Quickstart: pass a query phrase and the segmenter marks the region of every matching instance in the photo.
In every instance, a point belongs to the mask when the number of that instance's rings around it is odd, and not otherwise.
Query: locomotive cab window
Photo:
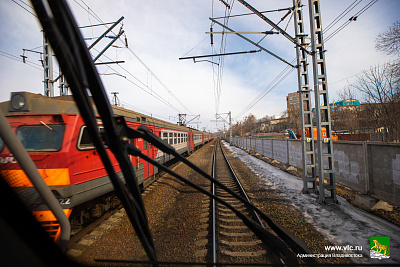
[[[26,150],[30,152],[59,151],[61,148],[65,129],[65,125],[46,125],[25,125],[18,127],[16,133],[21,142],[24,146]]]
[[[77,148],[80,150],[86,150],[95,149],[94,145],[89,133],[87,126],[82,126],[79,136],[78,141]],[[104,132],[104,128],[103,127],[99,127],[100,136],[103,136]],[[105,143],[103,140],[103,144]],[[106,148],[108,147],[106,146],[105,146]]]

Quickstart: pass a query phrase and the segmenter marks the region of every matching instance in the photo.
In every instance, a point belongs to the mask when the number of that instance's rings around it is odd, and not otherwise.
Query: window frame
[[[82,125],[79,131],[78,138],[76,144],[76,148],[81,151],[94,150],[96,149],[94,145],[92,146],[94,147],[88,147],[90,146],[85,147],[81,147],[81,141],[84,129],[88,127],[86,125]],[[103,126],[98,126],[99,133],[101,133],[101,129],[105,129],[104,128]],[[103,140],[104,147],[107,149],[108,147]],[[93,145],[93,142],[92,143]]]
[[[41,153],[46,152],[44,153],[53,152],[58,152],[62,149],[63,145],[64,138],[65,134],[66,125],[64,124],[45,124],[47,125],[41,124],[28,124],[24,125],[21,125],[17,127],[16,132],[15,132],[19,140],[20,140],[24,147],[27,152],[32,153]],[[22,128],[27,127],[46,127],[46,125],[49,127],[62,126],[62,136],[59,145],[57,149],[51,149],[37,150],[33,150],[25,147],[25,146],[22,141],[19,137],[18,135],[18,131]],[[4,148],[4,144],[3,142],[3,146]],[[47,130],[51,131],[50,129]],[[1,148],[0,152],[2,150]]]

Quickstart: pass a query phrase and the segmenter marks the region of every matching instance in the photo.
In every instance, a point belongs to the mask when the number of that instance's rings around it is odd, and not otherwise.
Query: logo
[[[3,164],[13,163],[17,163],[17,162],[13,156],[8,156],[10,157],[0,157],[0,163]]]
[[[380,260],[382,259],[386,259],[390,258],[390,237],[386,236],[371,236],[370,239],[370,257],[372,258],[376,258]]]

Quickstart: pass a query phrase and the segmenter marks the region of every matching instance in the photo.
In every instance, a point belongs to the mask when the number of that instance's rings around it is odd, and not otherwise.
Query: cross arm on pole
[[[190,59],[202,58],[209,57],[222,56],[231,55],[242,54],[249,53],[253,53],[260,52],[260,50],[252,50],[250,51],[237,52],[225,53],[217,54],[203,55],[199,56],[183,57],[179,58],[179,60]]]
[[[235,32],[236,35],[247,41],[256,46],[262,50],[268,53],[278,59],[285,63],[294,68],[296,68],[296,66],[295,66],[278,56],[261,46],[247,38],[242,35],[238,33],[226,26],[216,20],[212,18],[209,18],[210,20],[224,28],[230,31],[231,32]]]
[[[94,63],[103,53],[104,55],[104,53],[114,42],[118,40],[120,36],[124,33],[123,29],[121,32],[120,30],[120,33],[112,40],[111,41],[93,60]]]
[[[193,118],[186,123],[188,124],[196,119],[199,119],[200,118],[200,114],[195,116],[193,117],[195,118]]]
[[[89,50],[92,48],[103,38],[111,31],[115,28],[114,27],[118,25],[124,18],[125,17],[122,17],[117,21],[109,28],[94,42],[88,47],[88,51]]]
[[[281,34],[297,46],[298,46],[308,54],[310,54],[312,53],[305,48],[305,47],[300,44],[291,36],[284,30],[280,28],[280,27],[270,20],[260,12],[245,1],[243,0],[237,0],[246,7],[253,12],[270,25]]]

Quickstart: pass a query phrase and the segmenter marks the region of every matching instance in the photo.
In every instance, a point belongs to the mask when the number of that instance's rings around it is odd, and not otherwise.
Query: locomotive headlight
[[[18,110],[22,109],[26,104],[26,100],[22,94],[13,94],[11,98],[11,105],[13,109]]]
[[[32,97],[30,97],[34,94],[30,94],[26,92],[13,92],[12,91],[11,96],[9,103],[8,110],[10,112],[29,112],[30,110],[30,106],[32,101]]]

